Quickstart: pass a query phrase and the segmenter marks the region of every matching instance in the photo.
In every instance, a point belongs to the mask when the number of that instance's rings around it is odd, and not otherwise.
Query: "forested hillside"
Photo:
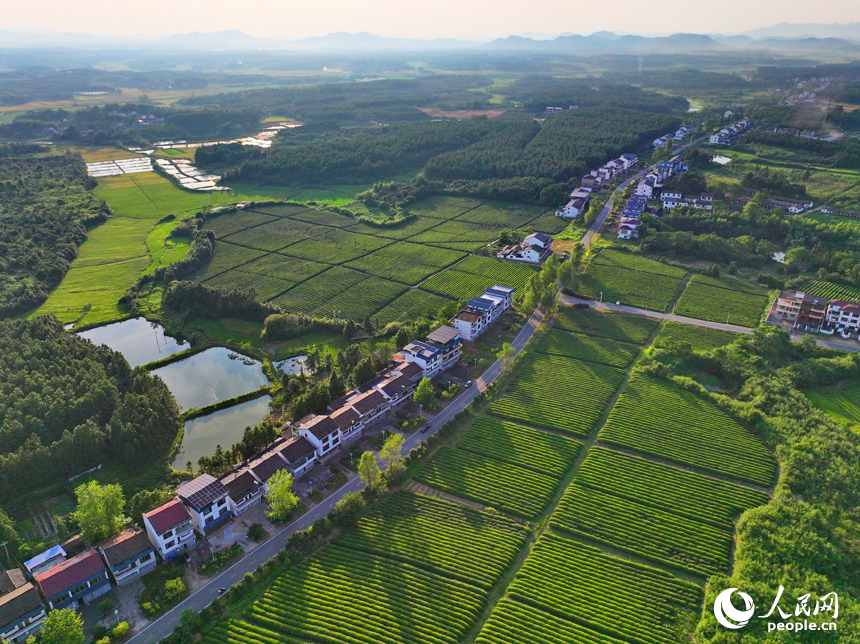
[[[54,316],[42,316],[32,320],[0,322],[0,430],[0,497],[5,499],[58,482],[100,464],[118,464],[126,469],[139,469],[163,458],[179,431],[179,410],[169,390],[161,380],[152,377],[142,368],[132,370],[122,355],[104,346],[97,346],[63,330],[62,324]]]
[[[79,154],[53,155],[36,154],[28,147],[0,147],[0,319],[32,309],[44,301],[50,291],[57,286],[69,268],[69,264],[77,255],[77,248],[87,238],[86,229],[105,220],[109,217],[109,208],[91,193],[96,181],[87,176],[86,166]]]

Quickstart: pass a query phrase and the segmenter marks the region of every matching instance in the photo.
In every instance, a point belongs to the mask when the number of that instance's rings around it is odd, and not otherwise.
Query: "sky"
[[[123,0],[0,0],[0,29],[27,31],[59,31],[107,35],[134,34],[157,35],[237,29],[258,37],[299,38],[337,32],[370,32],[381,36],[423,38],[453,37],[480,40],[515,34],[529,33],[547,36],[563,33],[589,34],[600,30],[651,35],[683,32],[700,33],[738,33],[782,22],[848,23],[860,21],[860,2],[856,0],[680,0],[661,0],[655,4],[637,0],[541,0],[537,2],[494,0],[341,0],[150,0],[143,2]]]

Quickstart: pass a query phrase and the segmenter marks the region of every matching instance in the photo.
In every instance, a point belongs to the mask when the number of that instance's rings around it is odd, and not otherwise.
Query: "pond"
[[[253,427],[263,421],[269,411],[269,396],[264,396],[259,398],[224,409],[208,415],[185,422],[182,446],[174,461],[173,467],[179,470],[185,470],[187,461],[191,461],[196,469],[198,459],[202,456],[211,456],[219,443],[225,450],[241,440],[247,426]]]
[[[253,391],[268,383],[260,362],[235,353],[223,347],[215,347],[152,371],[151,374],[162,378],[174,396],[181,410],[200,408]]]
[[[95,328],[77,333],[81,337],[89,340],[96,344],[101,344],[121,353],[132,367],[141,366],[185,350],[189,347],[188,343],[178,342],[173,338],[164,334],[164,327],[140,317]]]
[[[307,358],[306,354],[279,361],[273,363],[273,365],[278,371],[282,371],[287,374],[299,374]],[[305,372],[308,373],[307,368],[305,368]]]

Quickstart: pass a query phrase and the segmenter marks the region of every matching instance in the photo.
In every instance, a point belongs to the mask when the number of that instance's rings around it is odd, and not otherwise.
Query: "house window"
[[[153,552],[152,554],[151,552],[146,554],[139,559],[139,563],[142,564],[152,560],[153,556]]]
[[[74,596],[81,593],[85,592],[89,587],[88,583],[84,583],[74,588],[70,591],[70,596]]]
[[[171,540],[171,541],[165,543],[164,546],[165,549],[169,549],[175,546],[175,541]]]
[[[207,506],[209,507],[205,508],[202,514],[204,515],[202,516],[207,516],[212,513],[213,509],[213,507],[211,506]]]

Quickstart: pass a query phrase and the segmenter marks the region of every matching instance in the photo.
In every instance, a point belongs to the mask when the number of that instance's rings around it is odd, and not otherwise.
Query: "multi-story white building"
[[[336,422],[329,415],[314,415],[306,420],[303,419],[295,426],[299,434],[307,440],[315,449],[318,459],[334,449],[340,444],[340,430]]]
[[[427,336],[425,341],[415,341],[409,344],[400,351],[405,361],[417,363],[422,369],[424,377],[432,377],[456,363],[459,359],[462,352],[462,347],[458,330],[448,326],[442,326],[437,329]]]
[[[856,333],[860,332],[860,303],[835,299],[830,301],[827,312],[826,320],[828,324],[834,326],[836,331],[846,336],[852,333]]]
[[[496,285],[487,289],[483,295],[469,301],[466,307],[450,320],[451,325],[459,332],[461,338],[470,341],[475,339],[505,311],[513,305],[514,289],[506,286]]]
[[[189,513],[178,499],[174,499],[150,511],[143,514],[143,524],[150,542],[164,559],[168,559],[185,550],[195,542],[194,528]]]

